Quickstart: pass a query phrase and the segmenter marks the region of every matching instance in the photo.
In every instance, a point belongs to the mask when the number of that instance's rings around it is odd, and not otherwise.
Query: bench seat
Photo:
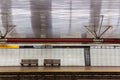
[[[37,66],[38,66],[38,59],[22,59],[20,64],[22,65],[20,66],[26,66],[24,65],[30,66],[34,66],[32,65]]]
[[[60,59],[44,59],[44,66],[60,66],[60,62],[61,63]]]

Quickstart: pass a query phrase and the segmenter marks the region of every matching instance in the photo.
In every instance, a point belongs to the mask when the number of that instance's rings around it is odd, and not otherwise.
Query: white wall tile
[[[94,66],[120,66],[120,49],[111,48],[107,48],[95,49],[92,48],[91,51],[91,65]]]
[[[0,66],[18,66],[19,64],[19,50],[17,49],[0,49],[0,60],[1,58],[0,62]]]
[[[21,59],[39,59],[39,65],[42,66],[44,61],[44,59],[61,59],[61,65],[64,66],[82,66],[86,65],[84,63],[84,49],[73,49],[67,48],[69,49],[65,48],[67,49],[64,48],[60,48],[62,49],[0,49],[0,66],[19,66],[21,61]]]

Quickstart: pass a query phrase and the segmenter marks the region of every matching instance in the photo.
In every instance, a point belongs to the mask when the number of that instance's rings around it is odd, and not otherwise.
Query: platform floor
[[[6,72],[120,72],[120,67],[0,67],[0,73],[3,72],[1,73]]]
[[[120,67],[22,67],[18,66],[20,67],[0,67],[0,80],[120,80]]]

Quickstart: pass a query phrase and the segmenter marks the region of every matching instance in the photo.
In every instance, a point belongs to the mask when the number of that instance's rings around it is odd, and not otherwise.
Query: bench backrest
[[[44,59],[44,63],[47,64],[60,64],[60,59]]]
[[[53,64],[60,64],[60,59],[53,59]]]
[[[44,59],[44,63],[47,64],[52,64],[52,59]]]
[[[38,63],[38,59],[23,59],[22,58],[21,63],[25,64],[24,63],[28,64],[26,63]]]
[[[32,59],[31,61],[30,59],[30,63],[38,63],[38,59]]]

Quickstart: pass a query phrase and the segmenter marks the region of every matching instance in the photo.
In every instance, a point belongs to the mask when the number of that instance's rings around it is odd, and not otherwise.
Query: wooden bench
[[[44,66],[60,66],[61,64],[59,63],[61,63],[60,59],[44,59]]]
[[[29,66],[38,66],[38,59],[22,59],[20,64],[22,65],[20,66],[26,66],[24,65]]]

